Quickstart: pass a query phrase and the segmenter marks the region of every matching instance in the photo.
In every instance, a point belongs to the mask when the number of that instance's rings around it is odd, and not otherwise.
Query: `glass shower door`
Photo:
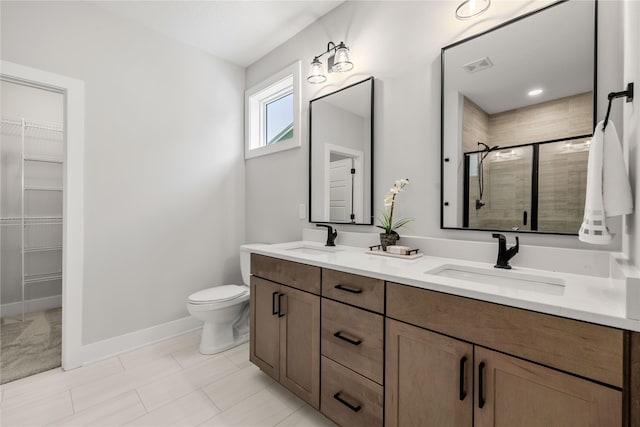
[[[496,150],[486,153],[473,153],[467,154],[469,163],[468,172],[468,227],[476,229],[499,230],[531,230],[533,155],[533,145]]]

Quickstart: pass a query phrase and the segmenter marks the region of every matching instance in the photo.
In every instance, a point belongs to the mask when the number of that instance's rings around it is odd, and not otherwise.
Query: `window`
[[[270,145],[274,143],[293,138],[293,92],[286,95],[271,102],[266,105],[265,123],[266,129],[266,145]]]
[[[282,70],[254,87],[246,91],[245,96],[245,158],[247,159],[301,146],[299,126],[300,120],[300,94],[299,90],[300,82],[300,60]]]

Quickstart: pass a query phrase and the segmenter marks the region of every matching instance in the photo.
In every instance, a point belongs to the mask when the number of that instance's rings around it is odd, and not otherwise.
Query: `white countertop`
[[[535,275],[558,279],[564,281],[564,289],[562,293],[554,294],[497,285],[479,283],[424,273],[448,264],[492,270],[494,264],[456,259],[435,257],[427,255],[413,260],[394,258],[366,253],[369,249],[337,245],[338,252],[327,252],[308,254],[290,248],[304,247],[324,249],[324,245],[316,242],[305,241],[274,244],[243,244],[242,249],[250,252],[335,270],[371,277],[421,288],[539,312],[629,330],[640,331],[640,320],[626,318],[627,304],[627,288],[624,280],[607,277],[598,277],[560,272],[553,272],[513,266],[510,272]]]

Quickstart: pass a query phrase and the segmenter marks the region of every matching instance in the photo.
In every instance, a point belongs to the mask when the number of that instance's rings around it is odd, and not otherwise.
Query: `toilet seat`
[[[232,285],[217,286],[199,291],[189,296],[188,301],[191,304],[199,305],[200,304],[212,304],[225,302],[235,300],[249,294],[249,290],[247,286]]]

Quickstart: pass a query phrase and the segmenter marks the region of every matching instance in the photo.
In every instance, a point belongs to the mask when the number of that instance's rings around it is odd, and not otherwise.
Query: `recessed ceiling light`
[[[530,96],[536,96],[542,94],[543,90],[541,89],[534,89],[528,92],[529,97]]]

